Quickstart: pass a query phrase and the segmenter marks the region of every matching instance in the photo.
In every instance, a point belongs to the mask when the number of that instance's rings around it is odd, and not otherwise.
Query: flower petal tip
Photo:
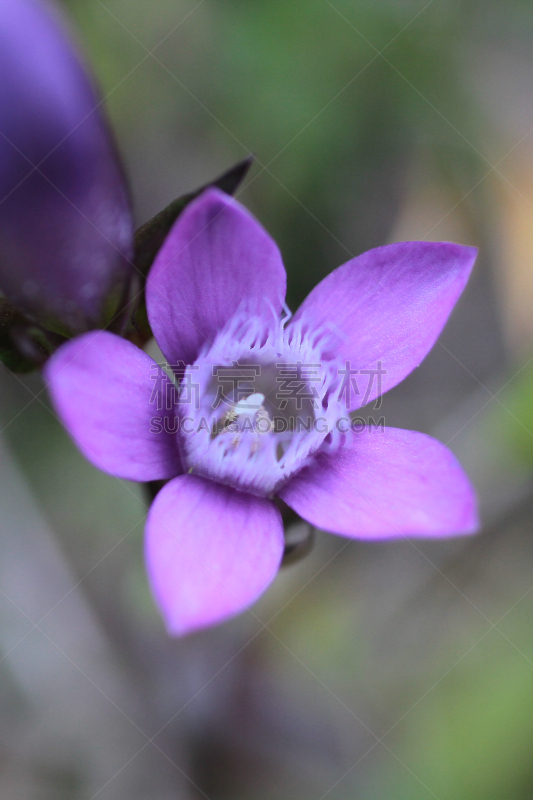
[[[476,533],[479,527],[476,495],[469,479],[454,455],[442,443],[422,433],[392,428],[377,430],[367,428],[353,436],[335,453],[319,453],[314,463],[290,480],[281,493],[282,499],[306,520],[317,527],[352,538],[382,540],[398,538],[445,538]]]
[[[181,361],[192,363],[207,340],[211,341],[233,316],[244,301],[267,301],[277,312],[282,310],[286,287],[286,275],[279,249],[268,233],[240,203],[217,188],[210,187],[190,203],[176,221],[153,263],[147,280],[147,309],[152,330],[165,357],[173,364]]]
[[[132,343],[106,331],[100,330],[87,333],[62,345],[47,363],[44,372],[53,404],[57,414],[80,450],[96,467],[116,477],[134,481],[147,481],[171,478],[181,473],[182,469],[177,446],[170,424],[154,427],[155,420],[172,422],[172,411],[159,412],[152,398],[154,390],[163,379],[162,372],[156,363]]]
[[[366,369],[381,370],[382,379],[364,399],[365,404],[397,385],[423,360],[439,336],[466,284],[477,255],[477,248],[448,242],[411,241],[391,244],[376,248],[346,262],[316,286],[289,323],[289,327],[302,326],[331,331],[332,336],[325,355],[357,368],[362,375]],[[362,397],[354,397],[347,405],[350,412],[361,406]]]
[[[184,475],[169,482],[156,497],[147,518],[145,551],[148,574],[155,600],[161,611],[169,634],[173,636],[183,636],[225,621],[248,609],[266,589],[276,576],[283,553],[283,529],[279,512],[270,501],[248,495],[191,475]]]

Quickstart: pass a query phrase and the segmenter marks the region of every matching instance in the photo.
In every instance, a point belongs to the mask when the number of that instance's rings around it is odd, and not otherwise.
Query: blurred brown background
[[[10,800],[198,800],[530,800],[533,796],[533,142],[533,6],[526,0],[199,0],[70,0],[64,4],[99,80],[131,181],[139,225],[178,195],[201,185],[252,151],[257,162],[239,195],[280,243],[289,274],[289,302],[293,310],[317,281],[342,262],[371,246],[408,239],[455,240],[481,248],[475,274],[438,344],[422,366],[383,400],[387,424],[430,432],[455,450],[479,490],[485,529],[468,540],[362,543],[317,533],[313,552],[283,573],[254,610],[225,625],[180,641],[169,640],[149,594],[141,557],[146,498],[141,488],[101,474],[82,459],[50,410],[40,377],[0,373],[1,479],[0,642],[0,797]]]

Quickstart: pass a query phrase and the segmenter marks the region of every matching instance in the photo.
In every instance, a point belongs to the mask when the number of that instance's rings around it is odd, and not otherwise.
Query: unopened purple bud
[[[22,312],[45,327],[68,335],[108,324],[122,305],[132,277],[131,252],[133,231],[128,192],[102,112],[100,99],[53,7],[43,0],[2,0],[0,7],[0,291]]]

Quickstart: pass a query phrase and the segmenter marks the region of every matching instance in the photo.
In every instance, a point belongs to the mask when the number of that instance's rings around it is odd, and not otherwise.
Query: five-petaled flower
[[[63,345],[47,364],[46,375],[56,410],[81,450],[98,467],[116,476],[136,481],[168,480],[150,508],[146,529],[146,559],[151,584],[171,634],[180,634],[221,621],[249,607],[276,576],[284,548],[282,520],[273,498],[279,497],[312,525],[343,536],[376,539],[406,536],[446,536],[473,532],[478,524],[473,489],[453,455],[439,442],[421,433],[389,428],[352,431],[336,422],[397,384],[419,364],[435,342],[467,280],[476,256],[475,249],[450,243],[407,242],[378,248],[349,261],[321,281],[290,320],[284,304],[286,277],[278,247],[262,227],[238,202],[211,188],[188,206],[175,224],[153,264],[147,283],[147,307],[153,334],[168,363],[187,365],[179,372],[183,387],[196,386],[164,406],[165,425],[154,426],[154,368],[163,393],[168,379],[147,354],[128,341],[106,331],[90,331]],[[346,373],[380,377],[369,386],[346,391]],[[237,372],[219,403],[220,373],[228,368]],[[300,364],[306,392],[289,375]]]

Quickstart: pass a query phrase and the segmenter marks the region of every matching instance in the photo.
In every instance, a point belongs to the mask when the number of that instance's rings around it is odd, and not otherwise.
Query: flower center
[[[304,466],[310,457],[321,445],[339,414],[337,403],[332,403],[334,377],[330,362],[322,363],[320,350],[306,338],[287,332],[279,320],[265,319],[259,316],[238,314],[218,336],[214,343],[187,369],[181,385],[179,409],[180,423],[180,444],[183,460],[189,471],[261,496],[271,495],[293,474]]]

